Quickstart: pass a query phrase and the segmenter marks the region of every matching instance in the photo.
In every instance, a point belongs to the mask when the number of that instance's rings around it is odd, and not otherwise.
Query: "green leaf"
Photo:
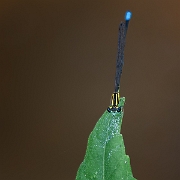
[[[88,143],[85,157],[79,168],[77,173],[76,180],[135,180],[132,174],[129,156],[125,152],[125,148],[123,138],[121,133],[120,135],[120,130],[122,122],[123,114],[123,108],[125,99],[123,96],[120,100],[119,106],[122,107],[120,112],[111,112],[105,111],[95,126],[94,130],[91,133],[88,140]]]

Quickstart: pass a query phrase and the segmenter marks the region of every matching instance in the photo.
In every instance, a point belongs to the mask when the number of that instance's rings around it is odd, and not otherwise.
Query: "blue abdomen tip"
[[[130,20],[132,15],[131,11],[127,11],[125,14],[125,20],[128,21]]]

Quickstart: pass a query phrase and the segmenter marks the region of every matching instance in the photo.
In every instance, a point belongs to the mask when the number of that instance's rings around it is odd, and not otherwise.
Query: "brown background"
[[[126,97],[125,114],[123,121],[122,132],[126,147],[126,152],[130,157],[134,176],[139,180],[180,180],[180,172],[179,168],[180,160],[180,146],[179,142],[180,132],[180,123],[179,119],[180,105],[180,20],[180,0],[149,0],[145,1],[125,0],[101,0],[97,1],[89,0],[66,0],[62,1],[48,0],[31,1],[9,0],[0,0],[0,7],[0,180],[71,180],[75,179],[76,172],[84,156],[88,137],[95,124],[107,107],[113,90],[117,47],[118,26],[120,21],[123,20],[125,11],[129,9],[134,13],[129,26],[125,54],[125,65],[123,71],[121,87],[121,95]]]

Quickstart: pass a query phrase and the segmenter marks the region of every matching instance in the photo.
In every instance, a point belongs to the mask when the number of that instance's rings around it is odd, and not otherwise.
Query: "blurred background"
[[[126,97],[125,113],[121,132],[123,135],[126,148],[126,153],[130,156],[133,173],[138,180],[176,180],[180,179],[179,165],[180,161],[180,145],[179,141],[180,135],[180,16],[180,1],[176,0],[167,1],[153,0],[144,1],[120,0],[100,0],[96,1],[70,0],[40,0],[36,1],[8,0],[0,0],[0,7],[0,180],[74,180],[78,168],[84,157],[88,138],[97,121],[109,105],[111,95],[114,89],[114,80],[117,49],[118,28],[120,21],[124,19],[125,10],[131,10],[133,14],[128,31],[125,52],[125,63],[121,83],[121,95]]]

